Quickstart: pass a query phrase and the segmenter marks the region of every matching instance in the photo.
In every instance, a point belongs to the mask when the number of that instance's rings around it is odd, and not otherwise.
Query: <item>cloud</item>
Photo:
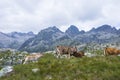
[[[6,0],[0,0],[0,31],[5,32],[18,31],[25,32],[32,31],[37,33],[38,32],[42,29],[52,26],[54,26],[54,25],[61,29],[63,31],[65,31],[71,24],[78,26],[80,30],[89,30],[93,27],[97,27],[104,24],[109,24],[118,28],[119,28],[120,24],[119,22],[120,20],[120,15],[119,17],[120,12],[120,8],[119,10],[120,5],[120,1],[118,0],[98,0],[100,1],[92,0],[52,0],[10,0],[12,1]]]

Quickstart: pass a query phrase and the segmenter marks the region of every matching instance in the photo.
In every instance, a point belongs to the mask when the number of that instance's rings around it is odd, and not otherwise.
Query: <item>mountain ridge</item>
[[[42,30],[37,34],[35,34],[32,32],[23,33],[21,32],[16,32],[6,33],[0,32],[0,48],[9,48],[21,50],[31,52],[36,52],[41,51],[41,52],[45,51],[52,50],[58,45],[66,45],[71,46],[83,44],[95,42],[96,43],[119,43],[120,41],[120,29],[116,29],[116,28],[106,24],[105,24],[95,28],[93,28],[90,30],[89,31],[79,30],[77,26],[73,25],[69,25],[71,26],[64,32],[63,32],[58,28],[56,26],[52,26]]]
[[[34,36],[35,36],[35,34],[31,32],[25,33],[20,32],[16,32],[6,33],[0,32],[0,48],[7,48],[18,49],[21,45],[21,44],[25,43],[23,42],[30,38]]]
[[[36,36],[31,39],[28,39],[28,41],[24,41],[26,42],[18,49],[20,50],[24,50],[30,52],[28,51],[33,52],[35,51],[36,52],[40,51],[39,52],[49,51],[47,50],[52,50],[56,47],[54,46],[61,45],[66,45],[71,46],[89,43],[95,42],[96,43],[105,43],[120,42],[120,38],[119,37],[120,35],[118,35],[119,29],[117,30],[116,28],[109,25],[103,25],[96,28],[94,28],[86,32],[83,30],[79,31],[79,30],[76,26],[72,25],[64,32],[60,31],[57,27],[53,26],[54,27],[50,27],[40,31]]]

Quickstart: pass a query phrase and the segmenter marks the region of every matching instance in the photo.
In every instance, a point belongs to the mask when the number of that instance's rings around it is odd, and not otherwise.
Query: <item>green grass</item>
[[[42,58],[41,57],[37,63],[31,63],[22,65],[18,65],[14,66],[14,70],[13,73],[7,76],[1,77],[0,80],[120,80],[120,57],[118,56],[106,56],[108,57],[100,56],[95,57],[89,58],[91,57],[75,58],[73,57],[69,59],[65,58],[59,59],[55,58],[53,55],[49,54],[45,54]],[[33,67],[34,68],[38,68],[41,69],[37,72],[36,73],[32,72]]]

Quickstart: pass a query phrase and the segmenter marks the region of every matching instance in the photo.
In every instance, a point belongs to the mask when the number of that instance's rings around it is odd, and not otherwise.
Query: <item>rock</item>
[[[90,57],[98,56],[96,54],[86,53],[85,52],[85,56]]]
[[[53,78],[52,77],[51,75],[46,75],[46,79],[48,80]]]
[[[39,68],[35,68],[31,70],[33,71],[32,72],[36,73],[37,72],[41,70]]]
[[[4,76],[8,73],[9,73],[13,71],[13,66],[6,66],[0,70],[0,77],[3,76]]]

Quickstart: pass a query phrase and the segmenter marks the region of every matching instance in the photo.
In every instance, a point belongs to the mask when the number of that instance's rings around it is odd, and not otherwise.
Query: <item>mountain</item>
[[[20,47],[26,40],[34,36],[36,35],[31,32],[25,33],[18,32],[4,33],[0,32],[0,48],[9,48],[16,49]]]
[[[75,37],[75,40],[79,41],[83,43],[88,43],[92,42],[101,43],[106,43],[119,42],[119,38],[120,40],[119,36],[120,36],[118,33],[120,31],[116,29],[116,28],[109,25],[103,25],[96,28],[93,28],[89,31],[82,35],[77,35],[79,36]]]
[[[19,49],[19,50],[31,52],[42,52],[51,50],[55,49],[55,46],[60,45],[66,45],[73,46],[78,45],[91,43],[93,42],[98,44],[98,43],[102,44],[107,43],[119,43],[120,41],[120,34],[117,33],[120,33],[120,28],[118,31],[116,28],[109,25],[103,25],[96,28],[91,29],[91,30],[86,32],[83,30],[79,31],[79,30],[76,26],[72,25],[64,32],[60,31],[57,27],[54,26],[40,31],[35,37],[29,39],[23,43],[23,44]]]
[[[12,38],[8,36],[8,35],[1,32],[0,33],[0,49],[1,47],[5,47],[9,46],[5,43],[11,43],[12,39]]]
[[[109,25],[104,25],[100,26],[101,27],[91,29],[89,32],[96,32],[94,33],[101,32],[114,33],[118,32],[117,31],[117,29],[116,28]]]
[[[76,26],[72,25],[65,31],[67,32],[65,32],[68,36],[73,37],[79,34],[80,33],[78,28]]]
[[[34,33],[32,32],[25,33],[17,32],[13,32],[6,34],[10,37],[14,38],[18,38],[22,36],[34,36]]]
[[[19,49],[20,50],[25,50],[29,52],[29,51],[32,52],[36,52],[40,51],[43,52],[44,51],[53,49],[56,45],[61,44],[66,44],[67,45],[66,41],[70,41],[70,37],[68,36],[57,28],[58,27],[52,26],[54,27],[50,27],[46,29],[42,30],[34,37],[27,40]]]
[[[81,35],[85,33],[85,31],[83,30],[79,31],[79,30],[76,26],[72,25],[65,31],[65,35],[66,34],[70,37],[72,38],[78,35]]]

